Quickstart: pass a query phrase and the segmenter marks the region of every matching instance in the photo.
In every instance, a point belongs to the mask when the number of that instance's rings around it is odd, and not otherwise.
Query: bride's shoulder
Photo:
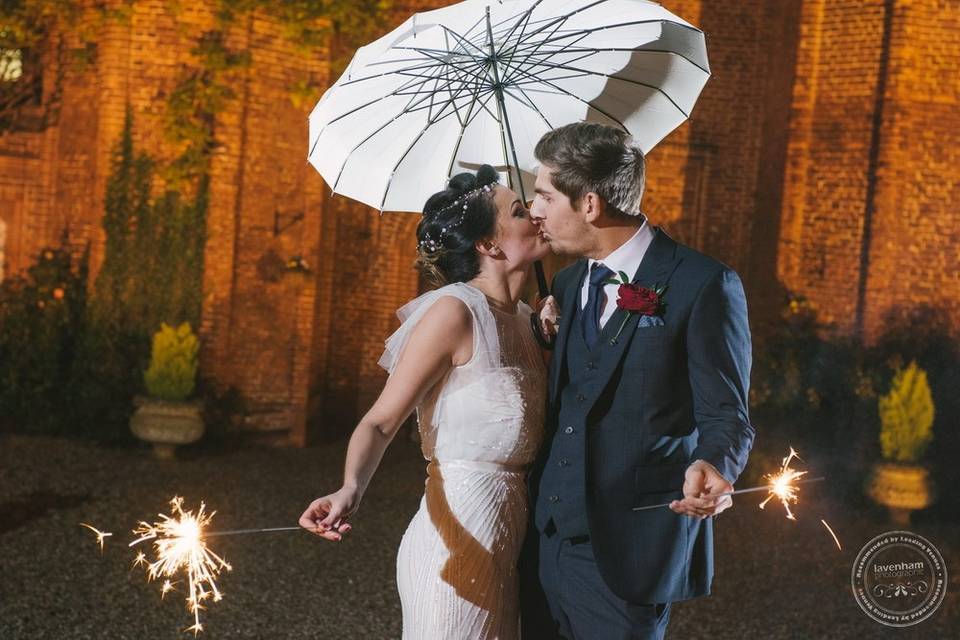
[[[421,300],[425,303],[432,303],[447,298],[452,298],[460,300],[462,304],[475,311],[479,308],[486,305],[486,299],[482,292],[474,287],[462,282],[457,282],[445,285],[421,295],[417,300]]]
[[[446,318],[448,322],[458,323],[469,322],[473,311],[478,303],[483,300],[482,294],[477,300],[478,291],[462,283],[452,283],[422,294],[399,309],[398,314],[401,320],[405,320],[415,315],[434,318]]]

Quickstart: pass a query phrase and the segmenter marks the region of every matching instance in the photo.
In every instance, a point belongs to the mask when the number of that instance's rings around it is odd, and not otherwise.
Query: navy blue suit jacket
[[[713,570],[712,519],[703,520],[674,513],[667,508],[634,512],[633,507],[666,502],[682,496],[685,469],[698,458],[711,463],[733,484],[745,467],[755,434],[748,417],[748,391],[751,361],[751,342],[744,291],[736,273],[727,266],[674,241],[659,228],[632,281],[647,287],[664,286],[662,324],[650,327],[637,316],[618,308],[602,329],[594,363],[602,374],[585,394],[591,407],[587,422],[585,481],[588,523],[599,572],[613,593],[632,603],[667,603],[709,593]],[[560,393],[567,379],[566,337],[573,323],[562,321],[550,369],[547,441],[529,479],[535,505],[539,477],[557,425]],[[583,259],[556,274],[552,288],[563,318],[573,318],[588,263]]]

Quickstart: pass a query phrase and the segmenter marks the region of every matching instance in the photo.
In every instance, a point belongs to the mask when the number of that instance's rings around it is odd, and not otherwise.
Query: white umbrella
[[[383,211],[420,211],[428,196],[444,188],[450,176],[488,162],[503,172],[508,183],[526,198],[535,168],[534,145],[544,132],[568,123],[587,120],[625,128],[645,153],[686,119],[710,74],[702,32],[655,3],[642,0],[504,0],[469,0],[415,16],[387,35],[359,50],[344,74],[323,96],[310,115],[309,159],[336,193],[343,194]]]

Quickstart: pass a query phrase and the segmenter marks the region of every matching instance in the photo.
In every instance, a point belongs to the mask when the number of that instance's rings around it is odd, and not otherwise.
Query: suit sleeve
[[[688,370],[693,397],[698,443],[691,460],[702,459],[710,463],[731,483],[735,482],[745,467],[756,431],[749,421],[748,398],[752,351],[745,295],[740,279],[734,271],[724,268],[704,284],[694,303],[687,330]]]

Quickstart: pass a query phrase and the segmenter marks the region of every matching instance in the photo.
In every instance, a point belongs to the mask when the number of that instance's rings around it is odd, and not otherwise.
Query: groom
[[[523,638],[616,639],[663,638],[672,602],[709,594],[713,571],[712,517],[733,504],[730,497],[710,497],[728,491],[745,466],[754,436],[747,409],[751,346],[744,292],[737,274],[725,265],[672,240],[663,230],[651,226],[639,210],[644,184],[644,157],[621,130],[593,123],[575,123],[545,134],[534,151],[540,163],[531,215],[554,252],[581,256],[577,262],[556,274],[552,290],[559,310],[558,333],[550,370],[547,438],[530,478],[534,525],[524,553]],[[670,507],[638,511],[634,508],[667,502]],[[620,287],[621,272],[632,284]]]

